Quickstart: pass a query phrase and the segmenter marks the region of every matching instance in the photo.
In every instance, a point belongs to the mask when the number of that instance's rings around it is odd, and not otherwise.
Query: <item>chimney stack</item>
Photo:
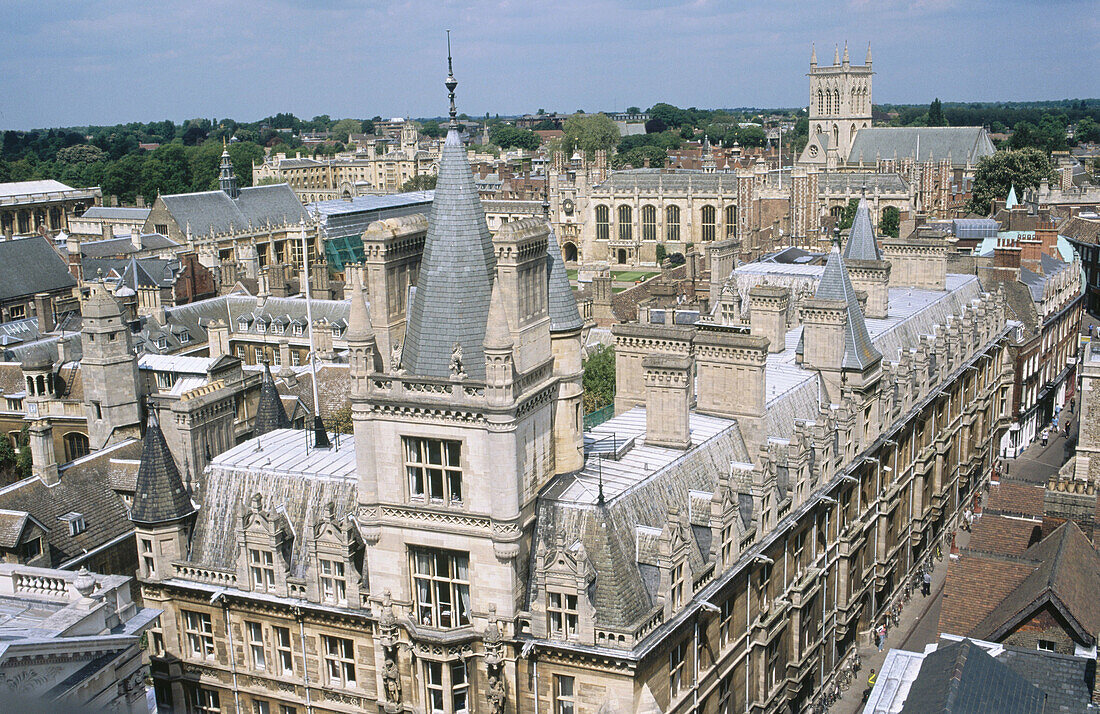
[[[724,330],[701,330],[695,335],[694,344],[697,363],[699,393],[696,411],[736,419],[750,455],[754,456],[765,437],[763,423],[766,401],[765,371],[770,339],[762,335]]]
[[[645,443],[649,445],[680,449],[688,449],[691,444],[689,418],[692,393],[692,360],[691,356],[664,354],[649,354],[643,360],[646,414],[646,434]]]
[[[49,333],[53,331],[55,327],[55,322],[52,297],[47,293],[37,293],[34,298],[35,309],[38,322],[38,328],[40,333]]]
[[[765,338],[769,341],[769,351],[775,353],[784,351],[785,339],[787,328],[787,315],[791,293],[788,288],[764,284],[759,284],[752,287],[749,292],[751,333]]]

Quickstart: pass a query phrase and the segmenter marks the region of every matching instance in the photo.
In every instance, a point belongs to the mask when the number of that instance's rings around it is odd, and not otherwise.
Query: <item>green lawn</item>
[[[659,274],[659,272],[655,272],[634,270],[635,271],[629,271],[613,272],[612,274],[613,280],[621,282],[634,282],[638,280],[645,280],[650,278]]]
[[[567,278],[571,281],[576,281],[579,271],[575,269],[567,269]]]

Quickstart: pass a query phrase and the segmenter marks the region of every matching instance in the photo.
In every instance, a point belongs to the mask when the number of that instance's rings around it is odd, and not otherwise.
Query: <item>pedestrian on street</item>
[[[1071,419],[1067,419],[1067,420],[1064,427],[1064,432],[1067,439],[1071,428],[1072,421]]]
[[[878,629],[878,649],[881,653],[885,645],[886,639],[886,633],[887,633],[885,624],[881,624]]]
[[[1043,447],[1047,446],[1049,434],[1049,428],[1044,428],[1041,433],[1041,442]]]
[[[923,575],[922,584],[922,594],[926,596],[930,595],[930,587],[932,579],[930,571],[926,570]]]

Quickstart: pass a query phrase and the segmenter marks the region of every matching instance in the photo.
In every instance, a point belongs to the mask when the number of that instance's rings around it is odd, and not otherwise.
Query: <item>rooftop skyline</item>
[[[10,98],[0,110],[0,129],[14,129],[208,117],[253,120],[285,110],[303,117],[437,116],[446,114],[446,29],[452,29],[459,111],[472,116],[546,111],[615,110],[661,102],[700,107],[792,107],[806,104],[810,43],[816,43],[820,65],[831,62],[834,45],[848,40],[853,63],[862,63],[869,41],[874,53],[876,103],[926,103],[937,97],[947,101],[1012,101],[1096,97],[1100,88],[1081,60],[1100,49],[1100,21],[1086,0],[1051,0],[1037,13],[1032,3],[948,0],[842,0],[810,4],[781,0],[765,4],[602,0],[538,5],[511,1],[455,0],[439,4],[414,0],[370,6],[347,0],[216,3],[206,0],[150,6],[119,0],[86,5],[43,0],[10,13],[0,32],[6,50],[0,61]]]

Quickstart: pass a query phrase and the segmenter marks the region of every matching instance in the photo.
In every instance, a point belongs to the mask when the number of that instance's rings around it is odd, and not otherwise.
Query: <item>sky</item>
[[[1100,96],[1100,72],[1088,61],[1100,51],[1100,17],[1095,0],[845,0],[395,0],[391,2],[344,0],[234,0],[144,1],[0,0],[0,130],[204,117],[254,121],[284,110],[302,117],[440,116],[446,112],[446,29],[451,29],[459,111],[475,116],[546,111],[612,111],[664,101],[683,107],[794,107],[807,103],[810,45],[815,42],[820,63],[830,63],[835,45],[849,41],[852,61],[861,62],[872,43],[875,103],[1062,99]]]

